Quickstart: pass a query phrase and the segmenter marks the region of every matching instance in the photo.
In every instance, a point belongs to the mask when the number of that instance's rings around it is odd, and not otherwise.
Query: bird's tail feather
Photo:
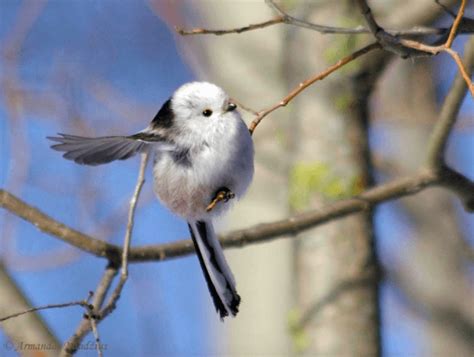
[[[232,273],[226,261],[220,244],[214,231],[213,226],[211,221],[188,222],[189,228],[199,260],[202,269],[212,298],[216,309],[222,319],[229,315],[236,316],[240,302],[240,296],[237,294],[235,281]]]

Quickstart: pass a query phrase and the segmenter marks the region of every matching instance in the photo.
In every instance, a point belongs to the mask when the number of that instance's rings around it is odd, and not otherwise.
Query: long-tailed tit
[[[226,261],[221,247],[213,228],[212,218],[228,209],[227,199],[234,197],[240,198],[247,190],[253,175],[253,144],[250,134],[235,105],[221,88],[206,82],[192,82],[182,86],[163,105],[148,127],[134,135],[126,136],[109,136],[93,138],[64,134],[49,139],[58,143],[51,148],[64,152],[63,157],[79,164],[94,165],[104,164],[116,160],[125,160],[138,153],[146,151],[154,154],[153,174],[154,178],[154,190],[159,200],[172,211],[187,221],[201,267],[216,309],[222,318],[229,315],[233,316],[237,314],[240,301],[233,275]],[[225,199],[209,211],[208,207],[218,194]]]

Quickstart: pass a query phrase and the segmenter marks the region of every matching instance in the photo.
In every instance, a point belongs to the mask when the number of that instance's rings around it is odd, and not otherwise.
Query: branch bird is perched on
[[[93,165],[103,164],[116,160],[124,160],[138,153],[146,151],[154,154],[153,174],[154,178],[154,190],[160,201],[172,211],[187,221],[202,270],[215,306],[221,318],[229,315],[233,316],[237,314],[240,301],[233,275],[225,259],[223,252],[212,225],[212,218],[228,209],[229,204],[224,202],[216,204],[216,196],[226,201],[230,198],[240,197],[246,192],[253,175],[253,144],[250,134],[235,105],[221,88],[206,82],[192,82],[182,86],[163,105],[148,127],[134,135],[126,136],[109,136],[93,138],[64,134],[48,138],[57,143],[51,148],[64,152],[63,157],[80,164]],[[211,201],[214,205],[209,209]]]

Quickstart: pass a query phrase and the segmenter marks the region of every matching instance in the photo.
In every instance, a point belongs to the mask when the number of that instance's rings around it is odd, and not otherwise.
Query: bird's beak
[[[227,106],[226,112],[230,112],[235,110],[237,107],[237,105],[235,103],[231,102],[229,102]]]

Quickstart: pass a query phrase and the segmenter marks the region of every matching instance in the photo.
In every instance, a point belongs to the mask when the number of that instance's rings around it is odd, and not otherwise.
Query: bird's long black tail
[[[213,226],[211,221],[198,221],[194,222],[188,222],[189,229],[193,240],[197,255],[216,309],[222,319],[229,315],[236,316],[240,302],[240,296],[237,294],[235,281],[232,273],[226,261],[220,244],[214,231]]]

